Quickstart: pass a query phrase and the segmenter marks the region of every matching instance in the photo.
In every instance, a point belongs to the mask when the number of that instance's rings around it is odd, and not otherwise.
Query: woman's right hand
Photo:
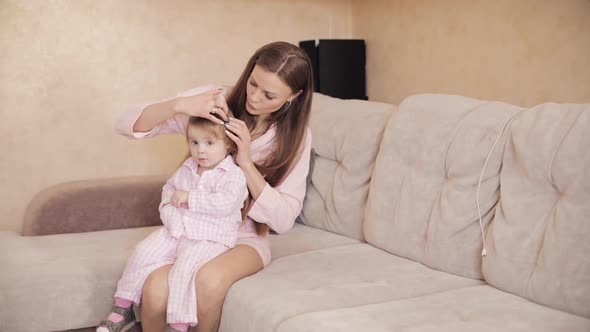
[[[208,119],[219,124],[225,123],[213,114],[215,114],[225,121],[228,119],[228,107],[223,95],[224,89],[216,89],[196,95],[176,98],[175,111],[190,116],[196,116]]]

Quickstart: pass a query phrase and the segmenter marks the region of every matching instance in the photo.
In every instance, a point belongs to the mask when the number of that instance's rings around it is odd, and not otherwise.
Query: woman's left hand
[[[239,166],[244,167],[252,163],[250,152],[251,137],[248,129],[244,121],[234,118],[230,118],[230,122],[225,125],[226,129],[226,133],[236,144],[238,148],[238,151],[235,157],[236,162]]]

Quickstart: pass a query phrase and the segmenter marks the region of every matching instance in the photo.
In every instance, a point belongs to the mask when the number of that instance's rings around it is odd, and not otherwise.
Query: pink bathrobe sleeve
[[[306,191],[306,180],[309,169],[312,137],[311,131],[308,127],[305,138],[305,144],[301,156],[283,182],[273,188],[267,183],[260,196],[256,199],[249,212],[248,216],[258,222],[267,224],[277,233],[283,233],[291,229],[295,220],[301,211]]]
[[[212,85],[208,85],[192,89],[179,94],[177,96],[156,101],[148,102],[131,107],[128,111],[122,114],[118,119],[115,126],[115,133],[134,139],[148,138],[168,134],[185,134],[189,119],[188,115],[180,114],[175,116],[165,121],[148,132],[133,132],[133,126],[143,111],[144,108],[151,104],[168,100],[178,97],[196,95],[212,90],[219,87]]]
[[[248,216],[258,222],[266,224],[276,232],[281,233],[285,232],[292,228],[295,220],[301,211],[306,189],[306,179],[309,168],[312,138],[311,130],[307,128],[304,147],[298,160],[282,183],[273,188],[267,183],[261,194],[252,206]],[[165,121],[148,132],[140,133],[133,131],[133,125],[145,107],[152,103],[146,103],[130,109],[120,116],[115,128],[117,133],[130,138],[138,139],[152,137],[165,134],[185,134],[188,123],[188,115],[177,115]],[[217,86],[212,85],[193,89],[180,94],[180,96],[196,95],[217,88]],[[261,156],[261,151],[252,151],[253,158],[262,159],[270,153],[270,149],[265,149]],[[263,135],[259,140],[268,137],[273,140],[275,135]],[[244,227],[250,234],[254,227]],[[262,146],[269,146],[268,142],[263,142]]]

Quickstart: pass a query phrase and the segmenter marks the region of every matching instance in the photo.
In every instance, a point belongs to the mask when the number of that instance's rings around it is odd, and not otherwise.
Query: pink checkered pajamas
[[[151,234],[137,245],[133,254],[128,261],[122,277],[119,281],[115,297],[130,300],[137,304],[140,303],[142,290],[145,280],[150,273],[164,265],[173,264],[169,277],[169,292],[167,310],[167,323],[188,323],[194,326],[197,322],[197,310],[195,280],[196,273],[200,267],[213,258],[235,246],[238,235],[238,229],[242,221],[241,209],[248,194],[245,177],[242,171],[234,162],[230,155],[213,169],[205,172],[200,176],[196,173],[198,165],[190,157],[167,182],[163,189],[160,213],[164,226]],[[189,191],[188,206],[176,208],[168,202],[175,190]]]

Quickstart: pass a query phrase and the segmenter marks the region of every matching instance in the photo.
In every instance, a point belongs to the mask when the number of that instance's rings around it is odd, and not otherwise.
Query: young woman
[[[198,324],[194,330],[200,332],[218,331],[224,297],[233,283],[260,270],[270,262],[271,257],[268,239],[269,228],[278,233],[288,232],[301,210],[304,197],[311,149],[311,133],[307,126],[310,111],[313,89],[312,69],[309,59],[301,49],[289,43],[275,42],[262,47],[254,53],[236,84],[224,99],[225,89],[212,86],[195,88],[176,97],[131,110],[123,115],[117,123],[117,132],[132,138],[143,138],[166,134],[182,134],[186,133],[189,116],[198,116],[222,123],[214,114],[227,121],[228,109],[235,115],[226,125],[226,132],[239,148],[234,159],[245,174],[251,201],[246,222],[239,228],[237,246],[207,262],[197,273],[195,280],[198,306]],[[143,290],[141,311],[143,332],[160,331],[166,330],[166,313],[168,290],[168,276],[171,264],[155,269],[147,278]]]

